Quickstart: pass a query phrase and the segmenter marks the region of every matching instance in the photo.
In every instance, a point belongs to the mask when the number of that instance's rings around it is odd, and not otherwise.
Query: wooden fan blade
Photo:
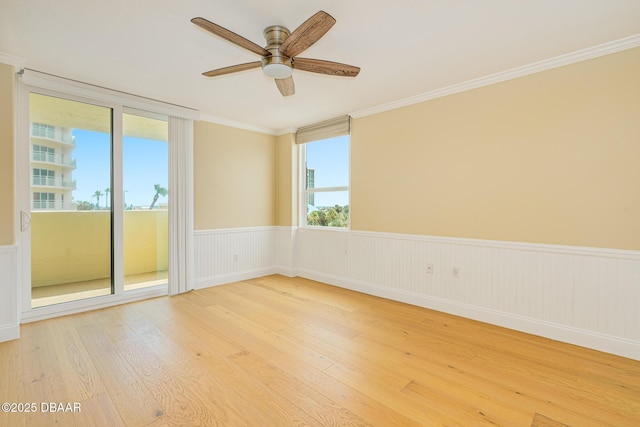
[[[294,69],[310,72],[331,75],[337,76],[352,77],[357,76],[360,71],[360,68],[355,66],[334,62],[316,59],[302,58],[295,58],[293,62]]]
[[[228,41],[255,53],[262,56],[268,56],[272,54],[262,47],[239,35],[231,31],[200,17],[192,18],[191,22],[203,29]]]
[[[275,79],[275,82],[282,96],[290,96],[295,94],[295,88],[293,77],[289,77],[284,79]]]
[[[243,71],[247,70],[261,67],[261,63],[262,62],[258,61],[253,62],[231,66],[213,70],[207,72],[201,73],[205,76],[210,77],[214,77],[232,73]]]
[[[291,58],[301,53],[321,38],[337,21],[332,16],[323,11],[319,11],[308,19],[292,32],[290,36],[283,42],[279,49],[282,54]]]

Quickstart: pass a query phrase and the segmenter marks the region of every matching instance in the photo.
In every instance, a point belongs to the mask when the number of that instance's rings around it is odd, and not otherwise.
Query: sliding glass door
[[[146,115],[124,113],[123,118],[123,172],[124,206],[123,218],[124,232],[124,290],[128,291],[153,286],[167,282],[168,262],[168,205],[169,201],[168,176],[168,124],[165,118]]]
[[[31,239],[31,280],[32,308],[113,293],[112,236],[113,213],[106,194],[112,183],[112,108],[38,94],[29,94],[29,152]]]
[[[120,294],[167,284],[168,258],[168,129],[166,117],[85,102],[33,91],[28,94],[29,118],[29,178],[30,254],[30,309],[114,294]]]

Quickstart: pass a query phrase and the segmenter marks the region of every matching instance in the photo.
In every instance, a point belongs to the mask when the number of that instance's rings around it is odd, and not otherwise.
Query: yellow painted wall
[[[110,216],[108,211],[59,211],[57,212],[33,212],[31,225],[32,237],[32,286],[36,287],[110,277],[110,241]],[[125,211],[124,216],[124,274],[128,275],[167,270],[168,264],[168,213],[165,209],[151,211]]]
[[[273,226],[276,222],[276,140],[274,136],[207,122],[200,121],[194,123],[194,224],[195,230],[260,226]]]
[[[352,186],[351,201],[352,229],[359,230],[627,249],[640,249],[640,47],[462,93],[354,120],[352,135]]]
[[[168,269],[168,210],[159,210],[148,211],[124,211],[124,272],[125,276],[157,271],[164,271]]]
[[[91,280],[110,276],[111,245],[110,228],[110,216],[108,212],[93,211],[60,212],[32,212],[31,228],[32,286],[36,287],[62,283],[69,283],[84,280]]]
[[[15,244],[14,223],[14,105],[14,90],[15,72],[13,66],[0,63],[0,246]]]
[[[298,153],[294,134],[286,134],[276,137],[276,173],[277,177],[276,192],[276,225],[281,226],[292,226],[297,225],[297,204],[298,196],[297,175]]]

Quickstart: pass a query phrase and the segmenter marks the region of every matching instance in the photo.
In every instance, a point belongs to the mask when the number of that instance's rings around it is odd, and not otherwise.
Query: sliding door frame
[[[172,116],[187,119],[188,124],[198,116],[195,111],[88,85],[38,73],[32,71],[31,78],[18,80],[17,112],[16,167],[16,201],[18,224],[17,234],[19,267],[18,272],[19,299],[18,310],[21,314],[21,323],[110,306],[138,300],[186,291],[193,288],[193,283],[171,283],[172,278],[192,278],[192,262],[185,263],[172,258],[178,253],[191,255],[192,249],[187,246],[174,248],[177,242],[187,242],[192,245],[193,224],[192,217],[193,213],[192,198],[169,197],[169,284],[124,292],[123,218],[124,208],[124,192],[116,190],[123,188],[122,148],[123,130],[123,112],[153,117],[164,116],[171,122]],[[29,154],[30,150],[29,125],[29,93],[35,93],[110,108],[112,112],[112,188],[117,191],[112,191],[112,272],[113,294],[31,309],[31,230],[24,230],[28,217],[23,212],[30,213]],[[169,183],[184,182],[191,183],[192,158],[188,158],[181,168],[169,167]],[[170,274],[176,265],[187,266],[187,275]],[[192,147],[192,130],[185,140],[179,142]],[[170,129],[169,142],[169,161],[171,165],[172,138]],[[176,211],[181,212],[180,217],[171,214]]]

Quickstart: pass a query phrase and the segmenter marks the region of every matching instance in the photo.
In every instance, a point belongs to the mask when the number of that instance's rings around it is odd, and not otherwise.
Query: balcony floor
[[[111,294],[111,283],[109,278],[103,279],[37,287],[32,288],[32,308],[41,307],[51,305]],[[166,284],[168,275],[166,270],[162,271],[125,276],[124,290],[127,291],[159,285]]]

